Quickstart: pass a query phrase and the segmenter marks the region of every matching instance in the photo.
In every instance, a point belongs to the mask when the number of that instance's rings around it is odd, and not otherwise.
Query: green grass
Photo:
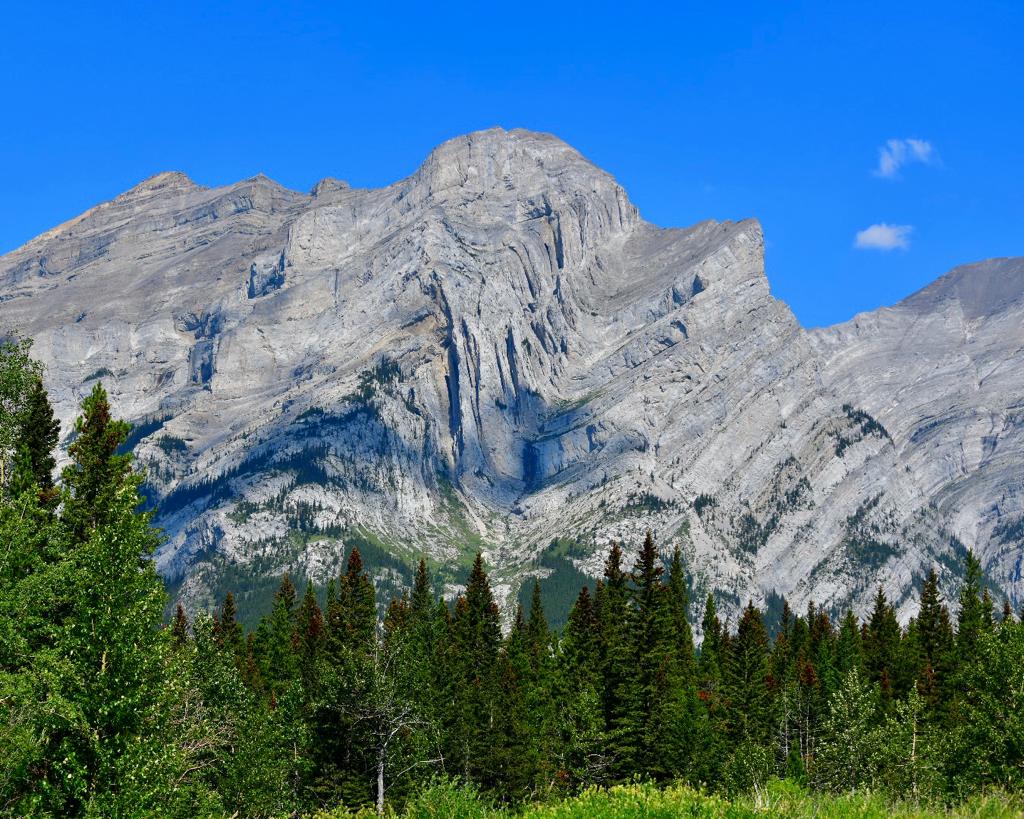
[[[673,819],[677,817],[698,817],[736,819],[751,817],[791,817],[795,819],[908,819],[912,817],[974,817],[978,819],[998,819],[1021,816],[1024,804],[1016,797],[999,794],[980,796],[954,807],[923,806],[910,802],[893,802],[879,794],[856,793],[833,796],[811,793],[793,782],[773,780],[751,795],[732,798],[706,793],[683,785],[660,788],[646,783],[587,790],[580,795],[557,801],[512,808],[494,807],[473,788],[440,781],[416,795],[399,811],[388,815],[410,819],[515,819]],[[372,815],[370,811],[351,813],[343,810],[314,814],[321,819]]]

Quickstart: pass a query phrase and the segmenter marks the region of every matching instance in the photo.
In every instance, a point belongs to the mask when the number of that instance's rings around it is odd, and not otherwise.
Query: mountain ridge
[[[0,258],[0,320],[34,335],[65,431],[80,396],[99,377],[108,382],[116,410],[150,431],[136,443],[169,536],[157,563],[194,605],[206,605],[226,572],[269,576],[286,569],[320,580],[333,569],[342,543],[358,536],[402,563],[426,553],[452,583],[468,549],[484,548],[505,601],[530,574],[550,575],[561,560],[594,577],[612,538],[626,542],[628,560],[649,527],[664,548],[682,546],[697,594],[714,589],[728,612],[778,591],[797,603],[862,609],[880,582],[909,615],[911,592],[927,564],[940,564],[947,588],[956,583],[955,556],[965,540],[978,549],[990,573],[1019,601],[1021,541],[1014,539],[1024,491],[1013,473],[1024,447],[1019,417],[1020,299],[1013,295],[1020,259],[963,266],[900,302],[832,327],[806,330],[770,290],[763,263],[763,234],[756,219],[664,229],[645,223],[615,180],[554,136],[492,129],[445,142],[411,175],[381,189],[356,189],[326,178],[305,195],[261,177],[207,189],[167,171]],[[967,361],[979,375],[979,387],[966,391],[957,381]],[[548,556],[555,537],[574,541],[569,555]],[[996,285],[971,287],[971,270]],[[378,582],[402,582],[382,569]]]

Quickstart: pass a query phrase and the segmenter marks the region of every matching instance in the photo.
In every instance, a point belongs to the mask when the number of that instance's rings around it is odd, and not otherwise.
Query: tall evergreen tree
[[[496,699],[494,690],[497,654],[501,643],[500,615],[483,564],[482,554],[477,554],[463,595],[458,598],[451,627],[453,688],[452,711],[450,715],[450,747],[447,756],[454,763],[452,769],[490,789],[497,784],[497,773],[492,755],[493,744],[489,729],[495,718]]]
[[[674,549],[669,569],[668,590],[668,600],[671,632],[674,637],[676,651],[679,667],[679,671],[688,686],[694,682],[696,674],[693,635],[690,623],[690,606],[687,575],[683,567],[680,549],[677,545]]]
[[[375,641],[377,618],[376,598],[373,582],[365,571],[358,547],[353,547],[347,560],[346,571],[339,577],[337,602],[334,611],[328,613],[328,620],[331,631],[331,640],[348,650],[359,654],[365,658],[372,654]]]
[[[312,584],[308,582],[304,596],[296,614],[295,630],[292,640],[299,676],[307,702],[312,700],[319,692],[319,664],[325,641],[325,623]]]
[[[588,587],[584,585],[569,613],[565,629],[559,642],[559,662],[555,681],[556,701],[560,704],[561,764],[559,781],[570,788],[598,783],[604,780],[608,762],[604,737],[604,715],[599,692],[601,668],[599,629],[594,603]]]
[[[225,648],[230,656],[234,658],[236,663],[240,663],[245,650],[244,629],[237,619],[237,608],[233,592],[227,591],[220,611],[216,621],[216,633],[220,642]]]
[[[895,611],[888,601],[880,585],[875,598],[873,610],[864,633],[863,644],[866,669],[869,681],[878,685],[881,694],[883,709],[889,710],[899,692],[897,680],[898,674],[901,634]]]
[[[616,778],[628,778],[630,760],[634,759],[636,735],[630,732],[631,689],[634,679],[635,669],[630,630],[633,618],[629,597],[628,576],[622,565],[622,553],[618,543],[613,543],[606,561],[603,581],[597,588],[596,610],[599,633],[601,696],[605,718],[605,732],[612,776]]]
[[[296,658],[291,641],[295,630],[295,611],[296,589],[289,575],[285,574],[278,589],[275,593],[269,619],[262,623],[257,633],[258,650],[261,656],[261,676],[276,701],[295,678],[297,669]]]
[[[745,742],[764,744],[768,738],[770,725],[769,715],[770,693],[768,686],[769,666],[769,639],[760,611],[749,602],[740,619],[734,644],[731,648],[725,670],[724,681],[734,741],[738,744]]]
[[[76,542],[85,542],[93,531],[109,522],[119,503],[118,494],[126,484],[137,488],[141,481],[132,479],[130,454],[117,452],[130,433],[130,425],[112,417],[107,395],[101,383],[97,383],[83,402],[83,414],[76,420],[75,431],[77,436],[67,450],[72,462],[63,472],[63,487],[65,491],[63,517]]]
[[[51,507],[56,504],[59,494],[55,488],[53,477],[56,463],[53,453],[58,445],[60,425],[54,414],[41,378],[36,378],[27,394],[22,415],[19,445],[19,450],[25,461],[27,475],[40,493],[40,499],[44,506]]]
[[[982,597],[983,575],[980,562],[974,553],[969,551],[966,556],[965,577],[960,593],[957,620],[956,651],[958,664],[973,662],[976,656],[977,643],[981,633],[986,627],[986,612]]]
[[[189,625],[185,610],[182,602],[177,602],[171,627],[172,644],[180,649],[187,642]]]
[[[918,670],[917,685],[929,709],[934,712],[943,706],[954,660],[954,635],[948,610],[942,601],[936,573],[933,567],[927,575],[922,589],[920,609],[917,619],[917,629],[921,654],[921,663]]]
[[[864,672],[864,653],[860,629],[855,615],[852,610],[848,609],[843,617],[837,639],[835,665],[840,678],[845,678],[850,671],[856,668],[863,678]]]

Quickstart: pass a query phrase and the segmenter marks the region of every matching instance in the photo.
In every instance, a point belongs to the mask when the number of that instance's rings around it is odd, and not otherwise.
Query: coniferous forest
[[[59,428],[27,342],[10,340],[0,352],[0,811],[15,816],[246,816],[341,815],[360,810],[421,816],[546,815],[909,815],[950,810],[1014,816],[1024,784],[1024,626],[1007,605],[995,606],[978,562],[968,554],[959,596],[943,600],[934,572],[922,579],[919,613],[904,627],[881,589],[866,621],[816,608],[771,617],[749,604],[735,624],[717,616],[714,597],[693,601],[679,549],[662,555],[649,535],[628,572],[619,546],[610,548],[601,580],[580,590],[561,634],[549,629],[536,584],[531,605],[504,625],[479,555],[454,602],[441,599],[421,561],[411,591],[382,605],[357,548],[322,596],[283,577],[269,613],[247,634],[229,593],[214,614],[177,612],[165,623],[166,591],[150,559],[160,537],[140,502],[141,477],[124,448],[130,425],[115,419],[100,384],[85,398],[67,452],[70,461],[55,480]],[[696,648],[692,624],[699,621],[702,643]]]

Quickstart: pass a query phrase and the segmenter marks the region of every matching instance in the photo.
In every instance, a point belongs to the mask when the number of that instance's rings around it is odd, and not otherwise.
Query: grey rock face
[[[224,188],[202,189],[180,174],[161,174],[0,259],[0,322],[34,336],[65,431],[83,394],[102,377],[119,413],[138,424],[138,457],[146,464],[168,538],[157,565],[201,605],[226,571],[275,576],[287,568],[321,579],[336,566],[343,537],[357,534],[405,562],[424,554],[454,569],[472,549],[483,548],[503,596],[512,595],[524,575],[551,571],[538,561],[555,536],[576,540],[568,557],[584,572],[597,575],[611,539],[634,551],[650,527],[665,550],[680,544],[698,590],[716,589],[728,611],[778,592],[793,604],[864,608],[880,582],[909,616],[916,579],[934,563],[952,587],[963,543],[978,550],[992,577],[1021,601],[1024,423],[1024,261],[987,261],[957,269],[903,303],[808,333],[768,290],[760,226],[752,220],[664,230],[645,223],[616,182],[553,136],[495,129],[452,140],[436,149],[414,175],[387,188],[363,191],[327,178],[304,196],[261,176]]]

